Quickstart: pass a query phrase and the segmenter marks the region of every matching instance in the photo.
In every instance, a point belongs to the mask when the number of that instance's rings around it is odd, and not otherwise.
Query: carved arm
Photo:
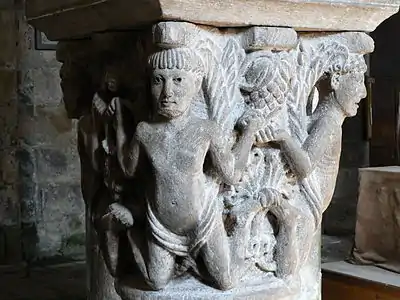
[[[214,135],[211,141],[210,152],[214,165],[225,183],[232,185],[238,183],[246,166],[250,151],[254,142],[254,136],[256,131],[255,126],[249,125],[244,131],[236,145],[231,149],[225,147],[221,141],[223,140],[220,134],[214,134]],[[212,132],[219,132],[216,125]]]
[[[116,141],[117,155],[120,166],[124,174],[129,177],[133,177],[138,164],[139,158],[140,146],[137,138],[137,134],[135,134],[131,141],[128,141],[127,135],[124,126],[123,114],[122,109],[121,99],[115,99],[116,115]],[[139,128],[140,123],[135,131],[137,132]]]
[[[310,175],[322,158],[328,147],[331,147],[331,140],[337,133],[338,129],[330,118],[322,117],[313,124],[307,138],[302,146],[296,141],[285,131],[281,131],[276,134],[276,141],[281,144],[281,148],[290,166],[299,178],[302,179]]]

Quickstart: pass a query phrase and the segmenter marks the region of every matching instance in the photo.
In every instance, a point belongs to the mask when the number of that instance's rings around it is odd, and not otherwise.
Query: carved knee
[[[223,291],[226,291],[231,289],[234,288],[234,284],[232,282],[228,281],[223,281],[225,282],[218,282],[217,284],[217,288]]]
[[[146,278],[146,282],[152,290],[156,291],[161,290],[165,288],[169,282],[171,278],[171,274],[169,273],[164,273],[160,270],[164,267],[161,265],[156,268],[149,267],[147,271],[148,273],[148,277]]]
[[[228,275],[222,274],[221,278],[218,278],[217,282],[216,280],[216,287],[221,290],[224,291],[230,290],[230,289],[234,288],[236,284],[232,278],[232,276]]]
[[[169,280],[164,279],[160,278],[150,278],[146,279],[146,281],[147,284],[152,290],[157,291],[164,289],[167,285],[169,281]]]

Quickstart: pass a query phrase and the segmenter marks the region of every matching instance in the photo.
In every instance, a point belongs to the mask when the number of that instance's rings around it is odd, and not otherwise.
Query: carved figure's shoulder
[[[143,142],[148,139],[148,138],[151,134],[153,132],[153,128],[152,127],[149,123],[145,122],[140,122],[137,126],[135,135],[138,141]]]

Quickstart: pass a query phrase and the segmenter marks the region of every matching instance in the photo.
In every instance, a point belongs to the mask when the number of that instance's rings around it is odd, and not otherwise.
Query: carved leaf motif
[[[209,117],[220,125],[225,138],[229,138],[238,117],[238,111],[237,107],[241,105],[243,101],[237,87],[237,80],[240,66],[244,59],[244,51],[235,40],[230,40],[222,51],[218,46],[210,40],[205,40],[200,45],[199,51],[201,52],[207,67],[207,72],[205,81],[206,91],[205,97],[208,105]]]

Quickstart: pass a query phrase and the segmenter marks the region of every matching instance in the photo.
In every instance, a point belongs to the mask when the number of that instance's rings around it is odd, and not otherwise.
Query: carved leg
[[[166,287],[173,275],[174,271],[175,259],[175,255],[166,250],[161,246],[156,243],[151,239],[148,242],[148,248],[149,254],[147,268],[148,278],[146,278],[146,282],[152,289],[156,290],[160,290]]]
[[[102,252],[104,261],[111,275],[114,277],[117,275],[118,254],[119,238],[118,233],[111,231],[106,231],[98,233],[99,239],[99,245]]]
[[[147,284],[154,290],[161,290],[169,283],[174,273],[175,259],[175,255],[166,250],[161,246],[154,242],[150,237],[147,242],[143,237],[143,230],[142,230],[133,227],[128,230],[128,237],[133,255],[137,265]],[[148,251],[148,255],[144,254]]]
[[[312,217],[311,213],[297,208],[287,201],[282,201],[279,207],[272,208],[271,211],[279,220],[279,232],[277,237],[276,256],[278,258],[277,267],[277,276],[286,279],[297,276],[301,267],[306,262],[313,240],[315,230],[312,221]]]
[[[218,218],[214,229],[206,244],[202,248],[200,254],[203,258],[206,267],[213,281],[220,290],[228,290],[234,286],[240,277],[238,272],[234,272],[238,264],[232,263],[236,261],[231,258],[231,253],[228,239],[222,219]]]
[[[98,230],[99,244],[103,254],[104,261],[112,276],[116,277],[119,274],[117,274],[119,250],[120,234],[126,232],[126,228],[132,227],[134,221],[131,212],[125,207],[118,203],[114,203],[109,205],[105,212],[103,211],[103,215],[98,222]]]

